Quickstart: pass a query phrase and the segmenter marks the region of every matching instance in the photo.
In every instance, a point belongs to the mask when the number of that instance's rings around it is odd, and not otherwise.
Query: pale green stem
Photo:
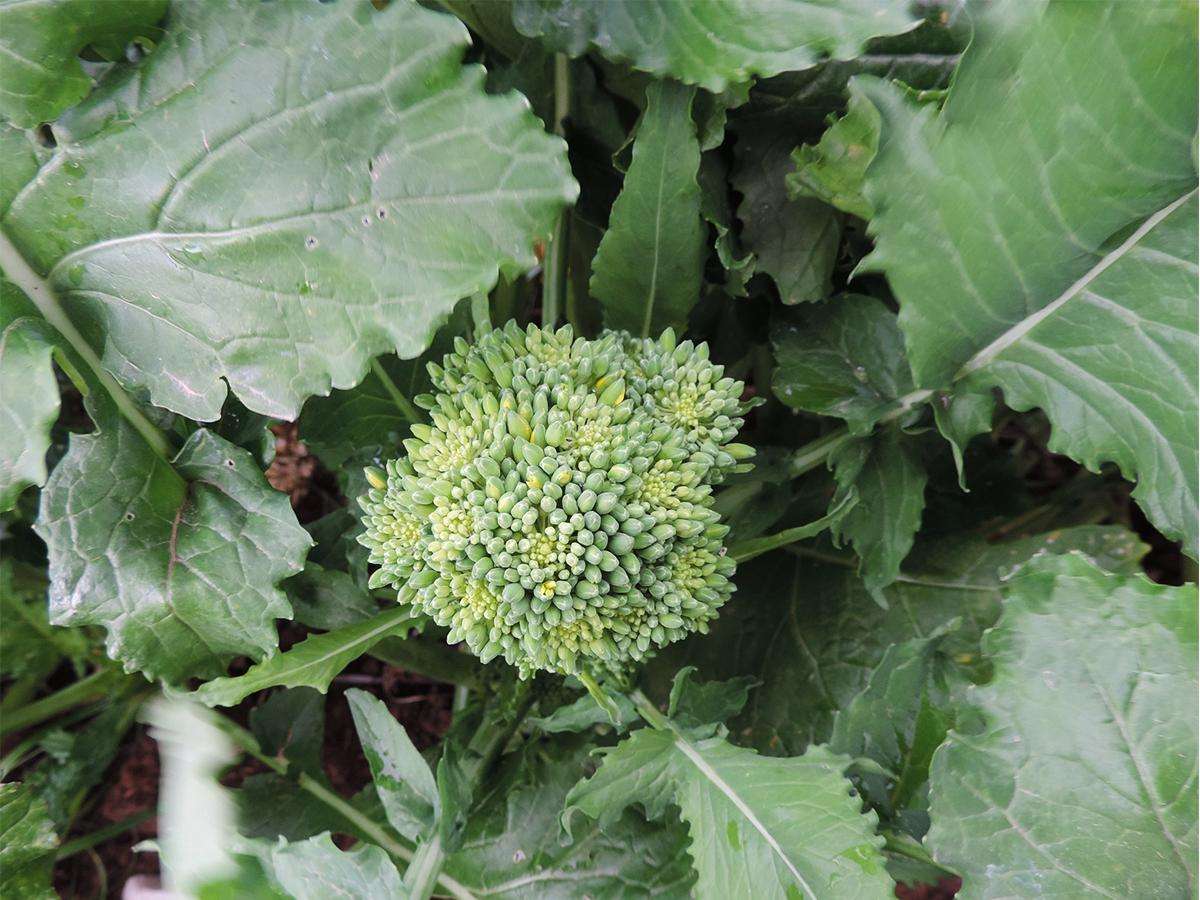
[[[117,670],[105,668],[97,671],[46,697],[40,699],[5,715],[0,723],[0,734],[5,736],[40,723],[80,706],[99,701],[109,695],[114,684],[124,679],[125,675]]]
[[[477,342],[493,329],[490,315],[489,302],[487,295],[481,292],[472,296],[470,300],[470,307],[474,329],[474,337]]]
[[[559,217],[545,253],[542,292],[542,326],[552,330],[557,324],[563,304],[566,286],[569,210],[564,210]],[[570,77],[569,60],[565,54],[555,54],[554,65],[554,132],[561,137],[564,133],[564,121],[569,114],[570,104]]]
[[[93,374],[111,397],[118,410],[143,438],[155,453],[169,463],[174,456],[174,449],[165,435],[152,424],[104,367],[100,359],[66,314],[49,283],[32,268],[6,234],[0,230],[0,266],[8,279],[26,294],[46,320],[55,328],[92,370]]]
[[[373,358],[371,362],[372,371],[380,381],[393,401],[410,423],[418,423],[423,422],[424,418],[418,409],[398,388],[377,358]]]

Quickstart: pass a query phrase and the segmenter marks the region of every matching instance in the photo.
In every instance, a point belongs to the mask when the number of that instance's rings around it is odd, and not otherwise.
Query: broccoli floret
[[[464,641],[484,663],[500,655],[527,677],[537,669],[572,674],[583,664],[632,661],[693,632],[703,632],[732,591],[733,564],[721,543],[728,530],[712,507],[711,487],[753,454],[751,447],[730,443],[743,423],[742,385],[708,360],[707,344],[678,344],[670,330],[656,341],[610,332],[593,341],[574,337],[569,326],[555,332],[510,324],[470,344],[460,338],[441,366],[429,365],[436,393],[415,398],[432,422],[414,425],[403,456],[367,473],[371,488],[361,500],[367,532],[360,537],[378,567],[371,585],[396,587],[399,601],[411,603],[450,630],[450,642]]]

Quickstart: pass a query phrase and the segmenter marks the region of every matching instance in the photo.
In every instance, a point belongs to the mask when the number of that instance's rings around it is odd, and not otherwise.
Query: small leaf
[[[45,456],[50,443],[50,429],[59,415],[60,397],[52,363],[54,344],[51,329],[38,317],[23,315],[23,296],[8,282],[0,278],[0,395],[5,398],[0,407],[0,512],[12,509],[24,487],[44,484],[47,474]]]
[[[301,686],[272,693],[265,702],[251,710],[249,717],[250,728],[265,755],[287,757],[290,769],[295,768],[314,776],[321,776],[323,772],[321,756],[325,732],[325,699],[318,691]]]
[[[236,655],[260,658],[274,651],[278,640],[274,620],[292,612],[277,582],[299,570],[310,540],[296,522],[286,496],[272,490],[250,454],[202,428],[193,433],[170,465],[155,453],[98,392],[91,403],[96,432],[72,436],[68,453],[55,469],[42,493],[36,532],[46,541],[49,555],[51,621],[58,625],[102,625],[108,630],[107,651],[129,671],[140,670],[149,678],[174,682],[218,672]]]
[[[897,427],[890,426],[869,437],[858,439],[835,452],[830,461],[838,486],[833,503],[841,497],[857,496],[858,502],[836,521],[833,527],[835,535],[852,543],[860,559],[859,571],[868,590],[881,605],[886,603],[882,591],[898,577],[901,565],[913,544],[922,516],[927,475],[918,447],[920,439],[907,435]]]
[[[590,897],[602,900],[649,897],[685,897],[695,877],[686,852],[687,834],[674,815],[664,822],[652,823],[630,808],[603,827],[591,820],[576,818],[572,842],[562,842],[559,820],[568,792],[588,764],[592,745],[573,736],[538,742],[537,749],[513,760],[513,771],[503,790],[489,791],[483,804],[472,811],[462,847],[447,857],[446,871],[475,895],[520,900],[536,897]],[[594,702],[583,697],[595,710]]]
[[[827,129],[816,146],[801,146],[791,154],[797,169],[785,178],[789,194],[794,198],[805,196],[814,197],[840,210],[865,220],[871,218],[873,209],[863,194],[863,182],[867,168],[877,152],[880,130],[879,110],[852,84],[847,112]]]
[[[0,10],[0,116],[25,129],[54,119],[66,109],[84,98],[93,85],[80,63],[79,53],[89,46],[107,60],[120,60],[129,41],[154,34],[158,29],[153,28],[167,9],[167,0],[41,0],[35,3],[7,3]]]
[[[848,0],[833,8],[801,0],[743,0],[735,5],[699,0],[690,3],[638,0],[515,0],[512,17],[517,30],[529,37],[539,37],[551,48],[578,57],[592,46],[608,58],[661,77],[667,76],[698,85],[717,94],[730,84],[814,65],[824,55],[845,59],[857,56],[862,45],[873,36],[908,30],[919,21],[910,16],[908,4],[894,1]]]
[[[637,128],[632,160],[593,264],[590,292],[603,304],[606,327],[654,337],[668,326],[684,331],[689,311],[699,298],[705,241],[700,212],[700,193],[697,181],[700,153],[691,111],[695,91],[673,82],[653,82],[646,88],[646,109]]]
[[[932,827],[927,842],[937,860],[963,874],[965,898],[1028,893],[1032,884],[1041,895],[1136,897],[1190,896],[1196,890],[1197,629],[1195,588],[1154,585],[1143,576],[1110,576],[1079,555],[1035,557],[1007,582],[1002,618],[984,639],[984,651],[994,663],[994,679],[971,694],[981,727],[971,733],[952,732],[933,760],[931,800]]]
[[[850,293],[832,299],[827,303],[800,309],[790,318],[777,321],[772,330],[772,345],[777,363],[771,389],[782,402],[795,409],[845,419],[852,434],[868,434],[882,414],[893,407],[894,402],[914,388],[904,352],[903,339],[893,314],[879,299]]]
[[[359,739],[371,770],[374,786],[389,822],[400,834],[417,843],[430,835],[440,816],[438,789],[429,766],[411,742],[405,730],[393,717],[383,702],[362,690],[350,689],[346,693]]]
[[[3,896],[33,900],[52,900],[58,896],[51,886],[51,875],[58,843],[58,838],[44,802],[38,798],[24,784],[11,782],[0,785],[0,892]]]
[[[386,637],[407,632],[414,622],[407,606],[397,606],[368,619],[322,634],[312,635],[290,649],[253,666],[240,676],[215,678],[187,695],[209,706],[232,706],[256,691],[277,686],[297,687],[308,686],[324,693],[333,679],[347,665]]]
[[[832,290],[832,273],[841,236],[841,215],[825,203],[809,198],[789,199],[785,189],[785,177],[792,167],[789,154],[795,143],[794,134],[770,130],[746,129],[739,132],[735,149],[734,188],[743,195],[736,214],[742,225],[741,244],[756,257],[757,270],[769,274],[775,282],[784,304],[813,302],[828,297]]]
[[[579,732],[588,730],[598,725],[612,725],[611,717],[596,701],[590,694],[584,694],[571,703],[559,707],[547,716],[529,718],[529,723],[549,733]],[[638,716],[631,702],[622,693],[611,697],[617,707],[618,730],[627,730],[628,725],[638,720]]]
[[[668,716],[685,728],[690,728],[724,723],[741,712],[747,701],[750,690],[759,683],[754,677],[744,676],[724,681],[697,682],[693,677],[698,671],[693,665],[682,669],[676,674],[669,697]]]

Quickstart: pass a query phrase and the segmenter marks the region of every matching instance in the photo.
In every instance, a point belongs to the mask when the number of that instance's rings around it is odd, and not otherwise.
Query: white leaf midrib
[[[818,896],[813,890],[771,832],[753,810],[729,783],[724,780],[693,744],[684,737],[679,731],[672,727],[674,743],[679,750],[713,786],[725,796],[761,836],[782,861],[800,887],[811,900],[818,900]]]
[[[1085,273],[1050,303],[1015,324],[970,358],[952,379],[957,381],[987,366],[1002,353],[1025,337],[1036,327],[1081,293],[1108,269],[1121,260],[1140,243],[1143,238],[1180,207],[1197,195],[1197,188],[1193,188],[1147,218],[1128,238],[1102,258]]]

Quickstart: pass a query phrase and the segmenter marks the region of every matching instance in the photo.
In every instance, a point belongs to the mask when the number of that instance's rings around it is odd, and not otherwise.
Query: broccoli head
[[[396,587],[400,602],[408,602],[450,630],[450,642],[464,641],[485,662],[501,655],[526,677],[537,669],[570,674],[585,664],[627,663],[694,632],[703,632],[731,593],[734,562],[724,552],[725,527],[712,507],[711,487],[753,454],[750,447],[732,442],[743,421],[742,385],[708,360],[707,344],[679,343],[670,330],[654,341],[609,331],[594,341],[575,337],[569,327],[553,331],[510,324],[470,344],[460,338],[441,366],[429,365],[436,393],[415,398],[429,412],[430,424],[413,424],[405,455],[367,473],[371,488],[361,500],[366,531],[360,538],[378,567],[371,585]]]

